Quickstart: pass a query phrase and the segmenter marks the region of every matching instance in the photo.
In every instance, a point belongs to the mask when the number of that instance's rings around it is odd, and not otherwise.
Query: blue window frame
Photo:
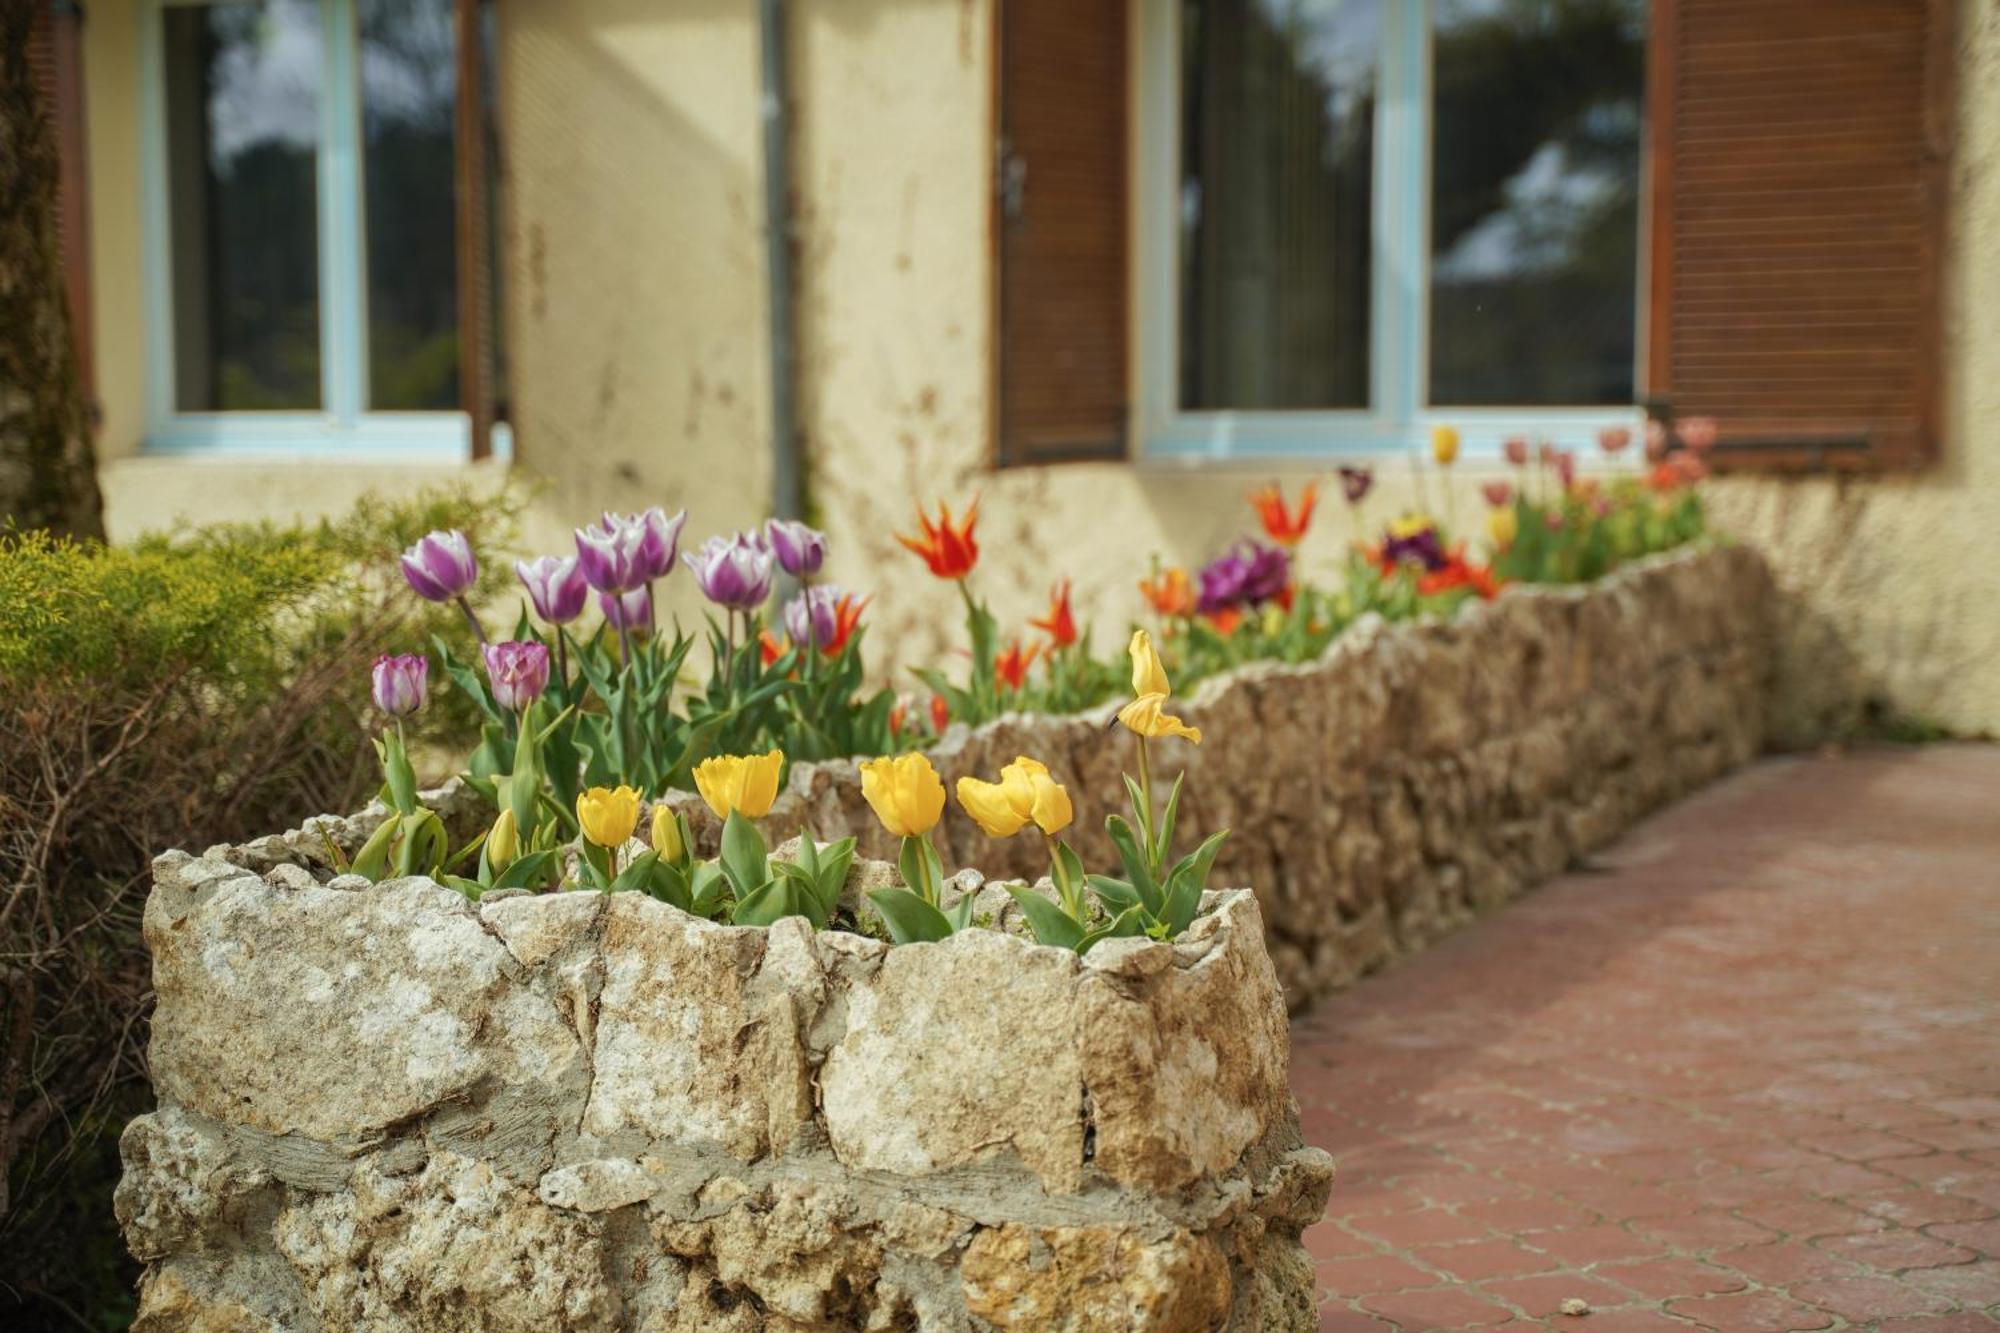
[[[1420,447],[1435,423],[1457,425],[1468,457],[1496,456],[1507,437],[1523,434],[1582,444],[1606,426],[1638,426],[1645,255],[1639,196],[1644,0],[1605,0],[1593,7],[1492,0],[1138,0],[1136,411],[1143,458],[1163,461],[1380,455]],[[1503,85],[1551,52],[1585,56],[1610,72],[1540,114],[1516,144],[1482,142],[1481,79]],[[1481,155],[1506,153],[1504,178],[1480,178]],[[1460,136],[1440,159],[1433,141],[1441,126]],[[1434,309],[1465,326],[1433,329]],[[1517,116],[1523,107],[1498,104],[1491,117]],[[1595,16],[1586,31],[1575,30],[1575,11]],[[1574,259],[1587,242],[1594,268]]]
[[[146,449],[158,453],[449,461],[471,457],[471,426],[458,398],[451,201],[451,1],[447,0],[142,0],[141,148],[146,340]],[[380,216],[400,227],[371,255],[367,201],[378,152],[387,169],[377,186],[397,189],[397,206]]]

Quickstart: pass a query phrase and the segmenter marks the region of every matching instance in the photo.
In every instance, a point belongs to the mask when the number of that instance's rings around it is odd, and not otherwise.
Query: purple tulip
[[[376,658],[373,664],[372,685],[373,701],[379,709],[393,717],[403,717],[422,707],[427,698],[428,658],[423,655],[384,655]]]
[[[409,585],[421,596],[433,602],[444,603],[462,597],[474,587],[478,574],[478,565],[468,540],[461,531],[432,531],[401,556],[401,566]]]
[[[602,515],[601,529],[608,532],[635,528],[642,534],[638,546],[639,572],[643,582],[651,582],[670,573],[678,552],[679,537],[686,521],[685,509],[669,517],[659,505],[639,513],[623,515],[608,511]]]
[[[1340,483],[1347,502],[1351,504],[1359,504],[1366,496],[1372,487],[1374,479],[1372,469],[1364,467],[1340,466],[1338,470]]]
[[[1444,567],[1447,562],[1435,524],[1427,524],[1421,528],[1400,535],[1392,529],[1385,537],[1381,548],[1383,561],[1393,564],[1410,563],[1432,572]]]
[[[825,559],[827,542],[825,534],[799,521],[773,518],[767,522],[764,532],[766,544],[783,570],[794,577],[811,576],[819,571]]]
[[[839,635],[839,603],[845,595],[839,587],[830,584],[811,587],[786,603],[782,613],[787,634],[794,643],[824,649],[834,643]]]
[[[494,701],[504,710],[518,712],[540,697],[549,682],[550,656],[546,646],[536,641],[508,641],[481,647]]]
[[[686,517],[685,510],[669,518],[659,506],[631,516],[607,512],[599,525],[574,531],[579,563],[587,584],[601,592],[622,593],[647,585],[670,571]]]
[[[1250,552],[1242,589],[1244,599],[1255,606],[1280,597],[1291,583],[1291,561],[1285,551],[1275,546],[1252,542],[1246,544]]]
[[[621,594],[600,592],[598,598],[599,607],[607,623],[617,630],[648,629],[653,621],[652,599],[649,589],[642,586]]]
[[[1240,604],[1243,600],[1243,584],[1248,571],[1248,562],[1233,550],[1217,558],[1201,569],[1198,575],[1199,587],[1196,608],[1199,613],[1209,614]]]
[[[683,556],[704,595],[719,605],[733,609],[753,609],[768,598],[774,573],[774,557],[753,532],[742,532],[731,537],[715,536],[708,539],[698,553],[690,553]]]
[[[578,558],[544,555],[531,562],[517,561],[514,567],[518,577],[527,590],[537,616],[550,625],[561,625],[577,619],[585,607],[589,589]]]
[[[1281,549],[1245,540],[1200,570],[1197,611],[1206,614],[1245,604],[1261,604],[1281,595],[1290,582],[1290,560]]]

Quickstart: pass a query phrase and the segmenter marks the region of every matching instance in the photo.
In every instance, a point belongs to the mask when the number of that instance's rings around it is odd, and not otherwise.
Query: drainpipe
[[[785,54],[786,6],[783,0],[759,0],[761,47],[761,108],[767,229],[766,252],[771,380],[772,480],[771,509],[778,518],[802,518],[802,460],[796,417],[797,362],[794,300],[789,129],[786,112],[788,85]]]

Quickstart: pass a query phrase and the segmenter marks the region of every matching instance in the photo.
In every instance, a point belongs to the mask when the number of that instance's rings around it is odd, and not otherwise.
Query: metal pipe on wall
[[[763,138],[768,320],[771,375],[772,514],[782,518],[803,518],[802,455],[796,413],[797,358],[793,280],[793,241],[786,49],[787,6],[783,0],[759,0],[761,51],[761,113]]]

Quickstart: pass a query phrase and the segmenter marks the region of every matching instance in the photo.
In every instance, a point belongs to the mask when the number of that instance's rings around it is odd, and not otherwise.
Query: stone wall
[[[1747,548],[1722,547],[1656,556],[1586,587],[1513,587],[1491,604],[1470,603],[1452,621],[1358,622],[1311,665],[1252,665],[1203,682],[1177,711],[1205,732],[1199,748],[1171,740],[1157,746],[1167,781],[1184,761],[1189,777],[1180,813],[1181,850],[1216,828],[1231,828],[1210,882],[1253,887],[1262,905],[1276,970],[1294,1009],[1437,937],[1570,865],[1654,809],[1755,756],[1763,746],[1774,619],[1773,585],[1763,559]],[[990,778],[1018,753],[1042,759],[1069,785],[1078,813],[1069,836],[1092,869],[1116,869],[1101,821],[1124,799],[1120,771],[1135,771],[1131,737],[1108,724],[1115,705],[1072,717],[1011,716],[974,730],[954,728],[931,754],[950,787],[962,773]],[[894,842],[867,811],[852,762],[800,766],[768,822],[781,837],[808,826],[823,839],[856,832],[868,856],[894,857]],[[937,836],[947,865],[978,864],[991,874],[1032,879],[1048,873],[1038,839],[988,840],[952,803]],[[676,797],[711,843],[715,823],[693,797]]]
[[[144,922],[158,989],[150,1060],[160,1108],[128,1127],[116,1210],[133,1253],[146,1262],[138,1330],[571,1331],[1313,1329],[1313,1270],[1298,1237],[1323,1209],[1332,1163],[1302,1142],[1287,1080],[1288,1026],[1252,894],[1218,893],[1180,941],[1114,940],[1082,960],[1001,929],[974,929],[941,943],[901,947],[788,919],[768,929],[716,926],[637,894],[497,894],[477,904],[422,878],[373,884],[313,867],[314,838],[295,837],[160,859]],[[894,872],[858,863],[849,894]]]

